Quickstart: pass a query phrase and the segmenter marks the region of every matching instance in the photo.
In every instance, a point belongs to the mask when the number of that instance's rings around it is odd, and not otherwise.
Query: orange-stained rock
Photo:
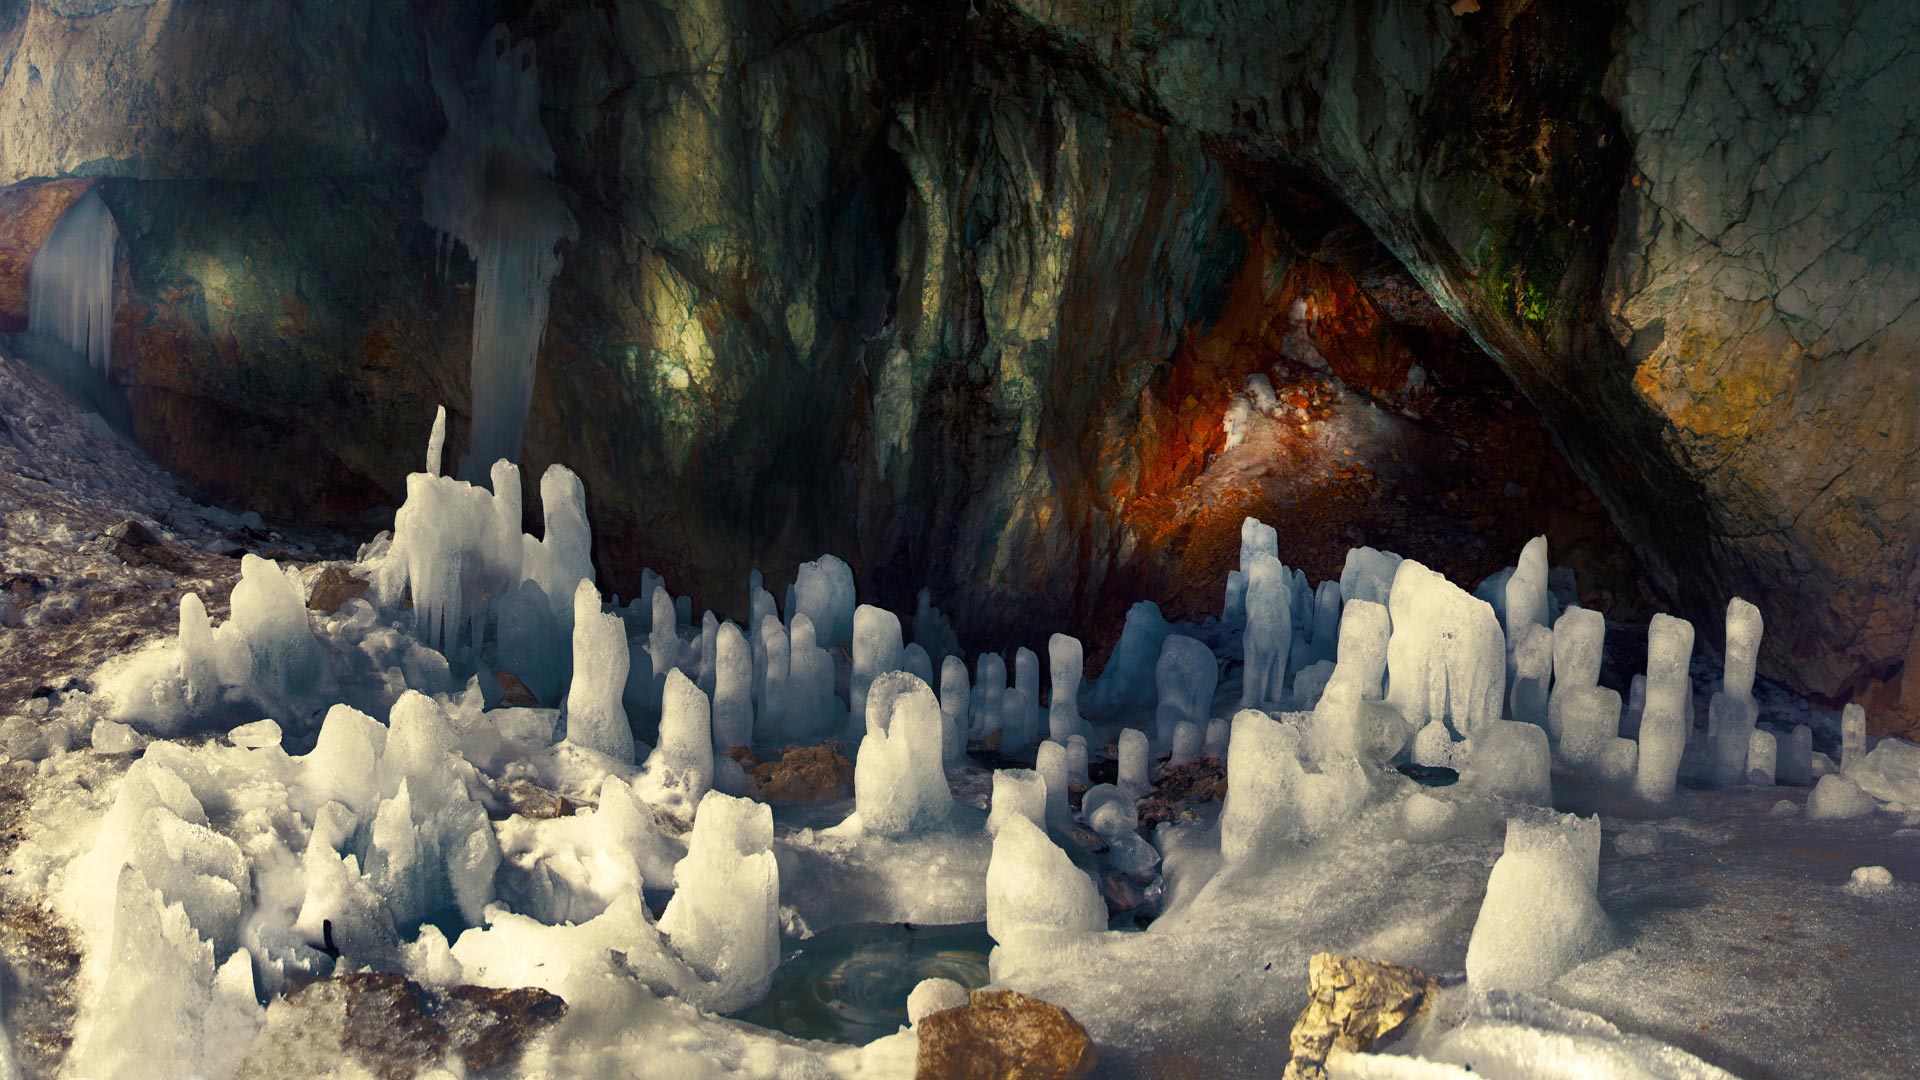
[[[30,270],[33,259],[54,224],[77,200],[94,186],[96,181],[89,178],[75,178],[20,185],[0,191],[0,332],[18,332],[27,328]]]
[[[826,801],[852,796],[853,765],[840,751],[839,743],[829,741],[813,746],[796,746],[787,748],[780,758],[750,767],[749,772],[755,782],[755,795],[767,802],[801,803]],[[743,765],[751,765],[750,753]]]
[[[1091,1075],[1099,1059],[1085,1028],[1061,1007],[1008,990],[975,990],[968,1005],[923,1016],[914,1027],[919,1039],[916,1080],[1074,1080]]]
[[[310,610],[328,614],[336,612],[348,601],[362,597],[369,589],[370,583],[367,579],[356,576],[343,564],[331,564],[321,570],[310,589],[307,605]]]

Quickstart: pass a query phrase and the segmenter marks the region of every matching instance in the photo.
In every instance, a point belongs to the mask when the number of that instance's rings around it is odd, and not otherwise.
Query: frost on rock
[[[1277,720],[1258,710],[1242,710],[1233,717],[1227,760],[1228,793],[1220,821],[1221,853],[1229,864],[1258,863],[1291,845],[1324,839],[1359,812],[1371,793],[1371,784],[1357,760],[1341,757],[1320,760],[1317,771],[1309,769],[1305,760],[1305,739],[1300,725],[1293,719]]]
[[[674,869],[675,892],[661,916],[659,927],[681,959],[703,980],[691,995],[701,1007],[717,1012],[737,1011],[764,998],[780,958],[779,917],[779,872],[772,849],[773,821],[768,805],[709,791],[701,798],[686,856]]]
[[[1049,739],[1064,745],[1069,738],[1079,734],[1082,724],[1079,708],[1079,691],[1084,672],[1083,648],[1078,638],[1056,633],[1049,640],[1051,688],[1048,716]]]
[[[1832,774],[1819,778],[1806,803],[1808,817],[1813,820],[1843,820],[1864,817],[1874,812],[1876,804],[1873,797],[1844,775]]]
[[[986,880],[988,933],[1000,945],[1056,941],[1063,937],[1103,931],[1107,924],[1107,909],[1094,882],[1037,826],[1023,816],[1014,815],[1004,818],[995,837]]]
[[[1158,689],[1155,742],[1162,747],[1171,746],[1175,724],[1185,721],[1202,726],[1210,716],[1219,676],[1218,664],[1212,651],[1201,641],[1182,635],[1171,635],[1164,640],[1156,665],[1156,681]]]
[[[1417,731],[1431,722],[1442,722],[1456,738],[1472,738],[1480,725],[1501,718],[1506,688],[1504,639],[1492,608],[1419,563],[1409,560],[1400,563],[1393,583],[1389,608],[1393,630],[1388,646],[1388,701],[1400,709],[1409,729]]]
[[[1246,618],[1247,626],[1244,641],[1245,666],[1242,678],[1241,707],[1250,708],[1281,699],[1285,690],[1293,638],[1293,600],[1292,577],[1274,555],[1261,551],[1254,555],[1247,571]]]
[[[573,628],[573,674],[565,705],[567,741],[596,751],[624,764],[633,763],[635,744],[622,701],[630,660],[624,621],[619,616],[602,612],[599,591],[591,581],[581,580],[575,593]]]
[[[1635,795],[1650,801],[1664,801],[1672,797],[1676,787],[1678,770],[1687,742],[1687,703],[1691,696],[1690,667],[1695,629],[1688,621],[1657,613],[1649,625],[1645,702],[1638,732],[1638,752],[1634,785]]]
[[[115,313],[114,272],[119,235],[115,219],[96,190],[89,190],[71,205],[54,224],[33,259],[29,273],[28,330],[57,340],[84,358],[103,379],[109,374]]]
[[[1601,838],[1600,819],[1553,815],[1550,819],[1510,818],[1504,852],[1491,870],[1485,896],[1468,945],[1465,964],[1469,985],[1476,989],[1540,991],[1577,964],[1598,954],[1609,945],[1613,932],[1597,897],[1598,865]]]
[[[862,833],[896,838],[943,827],[950,813],[952,798],[943,767],[943,718],[937,698],[924,682],[908,672],[893,671],[879,675],[866,697],[866,730],[855,763],[855,807]]]
[[[1853,766],[1844,769],[1844,777],[1879,801],[1902,804],[1911,809],[1920,809],[1920,746],[1900,738],[1887,738],[1879,741],[1872,750],[1860,756]]]

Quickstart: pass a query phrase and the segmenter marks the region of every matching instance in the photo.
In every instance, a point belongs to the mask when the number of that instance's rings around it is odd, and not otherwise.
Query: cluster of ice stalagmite
[[[517,473],[501,462],[491,490],[439,475],[443,420],[389,539],[370,545],[352,572],[373,582],[368,596],[324,617],[306,611],[303,579],[259,559],[245,562],[229,621],[215,629],[197,598],[182,601],[179,639],[115,684],[134,723],[258,720],[241,703],[279,701],[277,720],[232,729],[224,746],[158,744],[129,773],[94,843],[63,884],[114,1003],[173,987],[202,1032],[248,1032],[262,1023],[256,998],[342,963],[402,971],[426,981],[548,986],[584,1008],[673,997],[707,1010],[735,1011],[763,997],[780,954],[780,926],[837,915],[818,882],[781,882],[779,867],[858,865],[859,888],[948,895],[952,919],[985,917],[1000,968],[1027,953],[1089,948],[1116,911],[1194,901],[1180,874],[1263,887],[1315,860],[1371,859],[1369,843],[1484,843],[1499,820],[1509,825],[1466,956],[1475,988],[1539,989],[1605,944],[1611,933],[1597,900],[1598,822],[1547,817],[1557,778],[1659,802],[1718,765],[1721,734],[1743,735],[1740,783],[1819,779],[1809,817],[1852,817],[1889,802],[1920,803],[1920,763],[1889,740],[1867,752],[1863,714],[1847,712],[1840,774],[1829,776],[1805,726],[1781,737],[1731,726],[1688,749],[1692,626],[1662,615],[1650,625],[1648,668],[1628,709],[1602,678],[1605,620],[1547,591],[1544,540],[1472,594],[1414,561],[1366,548],[1350,554],[1340,581],[1314,584],[1280,562],[1276,530],[1248,523],[1231,618],[1172,626],[1150,605],[1136,606],[1104,670],[1089,679],[1080,640],[1054,634],[1045,659],[1026,648],[965,659],[926,595],[911,620],[857,600],[851,568],[831,556],[802,566],[782,604],[755,574],[741,624],[696,609],[648,571],[632,604],[604,597],[594,582],[582,491],[564,469],[544,478],[545,537],[521,535]],[[736,757],[826,738],[854,747],[852,812],[842,828],[779,832]],[[1187,801],[1176,820],[1142,832],[1143,803],[1167,767],[1194,764],[1181,783],[1227,769],[1224,806]],[[1736,604],[1720,723],[1751,702],[1758,619]],[[994,770],[985,815],[954,792],[973,743],[1034,766]],[[96,1006],[75,1051],[113,1076],[127,1032]],[[512,812],[522,781],[566,796],[556,817]],[[189,1039],[163,1052],[213,1076],[230,1066]],[[1393,766],[1431,779],[1413,763],[1458,769],[1458,786],[1419,790]],[[504,704],[509,673],[548,707]],[[315,733],[306,719],[335,695],[360,705],[334,704]],[[640,897],[673,892],[657,924]]]
[[[547,326],[550,284],[560,268],[559,242],[575,235],[574,222],[551,178],[555,157],[540,119],[540,79],[531,41],[513,45],[504,27],[497,27],[482,43],[465,88],[443,62],[434,64],[433,80],[448,127],[426,170],[423,205],[424,218],[448,246],[458,242],[476,261],[471,369],[471,449],[461,473],[476,473],[495,460],[519,460],[538,352]]]
[[[97,191],[87,190],[55,223],[33,260],[29,274],[28,329],[60,342],[84,358],[103,379],[110,370],[115,304],[115,260],[119,237],[116,221]]]

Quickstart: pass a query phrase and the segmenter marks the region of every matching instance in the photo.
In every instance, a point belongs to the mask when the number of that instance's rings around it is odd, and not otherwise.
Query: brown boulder
[[[346,565],[336,564],[324,567],[316,578],[310,590],[307,607],[311,610],[330,615],[337,611],[348,601],[362,597],[369,590],[370,584],[367,580],[353,575]]]
[[[371,1073],[385,1080],[407,1080],[437,1065],[449,1054],[458,1055],[470,1071],[481,1072],[512,1062],[529,1040],[558,1021],[568,1008],[560,997],[538,988],[502,989],[463,985],[435,991],[394,973],[358,973],[313,981],[288,993],[287,1003],[310,1015],[302,1023],[338,1023],[340,1043]]]
[[[113,554],[130,567],[152,567],[174,574],[191,573],[192,566],[183,555],[171,548],[138,521],[126,519],[110,527],[105,534]]]
[[[511,707],[538,707],[540,703],[534,694],[518,676],[509,671],[501,670],[492,673],[501,688],[500,705]]]
[[[1073,1080],[1090,1075],[1098,1061],[1096,1050],[1084,1027],[1061,1007],[1008,990],[975,990],[968,1005],[923,1016],[914,1027],[919,1035],[916,1080]]]
[[[852,795],[853,765],[841,752],[838,742],[828,741],[814,746],[788,747],[779,759],[755,765],[750,769],[757,797],[768,802],[802,803],[827,801]]]
[[[1368,1052],[1379,1042],[1402,1032],[1410,1023],[1428,1011],[1441,984],[1430,976],[1414,968],[1321,952],[1310,959],[1310,1002],[1296,1021],[1290,1040],[1292,1055],[1282,1080],[1325,1080],[1327,1055],[1335,1048],[1357,1052]]]

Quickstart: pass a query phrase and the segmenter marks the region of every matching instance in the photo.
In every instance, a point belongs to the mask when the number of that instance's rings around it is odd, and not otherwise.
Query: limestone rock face
[[[998,640],[1030,625],[1085,626],[1119,594],[1163,595],[1205,562],[1162,529],[1161,507],[1219,452],[1226,396],[1275,359],[1320,356],[1354,387],[1386,394],[1407,380],[1423,333],[1467,331],[1537,409],[1673,606],[1706,629],[1736,592],[1767,609],[1766,672],[1825,695],[1866,694],[1883,726],[1920,716],[1920,552],[1914,518],[1920,390],[1909,372],[1920,294],[1913,185],[1919,9],[1893,1],[1769,8],[1656,0],[1377,4],[1028,0],[1001,4],[722,0],[593,4],[533,0],[509,24],[540,51],[544,123],[579,240],[565,245],[533,391],[523,475],[566,461],[588,485],[603,580],[620,593],[649,565],[726,613],[752,566],[779,575],[825,550],[847,555],[868,595],[903,611],[927,584],[966,640]],[[464,258],[443,261],[420,215],[420,173],[446,126],[430,78],[436,62],[460,73],[496,14],[477,0],[336,4],[291,20],[248,1],[28,0],[0,14],[0,184],[25,213],[0,222],[0,330],[18,331],[30,254],[62,206],[91,182],[119,221],[125,253],[113,372],[147,450],[212,493],[266,512],[341,520],[394,503],[439,402],[463,447],[473,270]],[[1323,238],[1354,217],[1404,265],[1386,280],[1337,255]]]
[[[1364,1053],[1398,1034],[1430,1009],[1441,984],[1418,969],[1321,952],[1310,959],[1310,1002],[1295,1023],[1290,1040],[1292,1055],[1283,1074],[1284,1080],[1325,1080],[1328,1074],[1325,1064],[1332,1049]]]
[[[974,990],[967,1005],[922,1016],[914,1026],[918,1036],[917,1080],[1074,1080],[1091,1075],[1099,1058],[1084,1028],[1060,1007],[1008,990]]]

